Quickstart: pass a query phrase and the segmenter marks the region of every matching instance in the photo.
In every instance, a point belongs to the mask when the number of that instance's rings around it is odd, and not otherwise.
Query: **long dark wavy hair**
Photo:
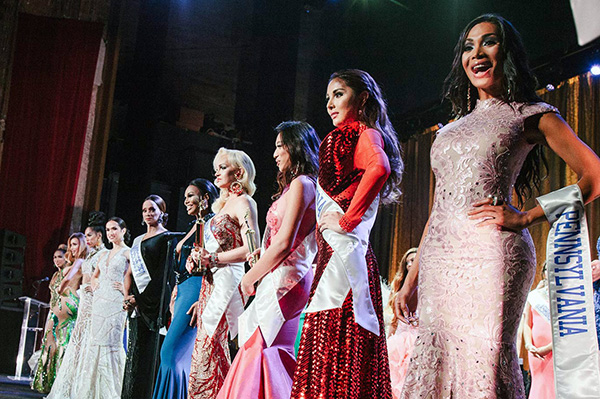
[[[295,178],[300,175],[306,175],[314,179],[318,173],[318,165],[320,140],[313,127],[306,122],[294,121],[281,122],[275,129],[275,133],[281,134],[281,140],[289,154],[291,167],[283,171],[279,171],[277,177],[277,191],[272,197],[273,201],[282,195],[283,191],[291,182]]]
[[[387,112],[387,103],[380,88],[373,78],[367,72],[357,69],[347,69],[334,72],[329,79],[330,82],[335,79],[341,79],[346,85],[352,89],[357,96],[364,92],[369,93],[364,106],[360,109],[359,120],[367,126],[380,132],[384,142],[384,149],[389,161],[391,172],[382,189],[380,197],[382,205],[398,202],[401,194],[400,185],[404,168],[402,157],[402,152],[398,141],[397,134],[389,119]]]
[[[535,90],[537,86],[537,80],[530,68],[527,53],[520,35],[511,23],[499,15],[491,14],[484,14],[469,22],[463,30],[455,47],[452,68],[444,83],[443,97],[451,102],[454,114],[458,117],[466,116],[474,107],[478,98],[478,92],[469,81],[462,64],[462,58],[466,37],[475,25],[486,22],[496,25],[500,42],[500,49],[502,57],[503,79],[502,100],[506,102],[537,102],[541,101]],[[516,180],[515,185],[519,206],[523,205],[524,201],[532,195],[535,189],[539,191],[543,175],[548,168],[548,163],[545,157],[542,146],[536,145],[528,155]]]

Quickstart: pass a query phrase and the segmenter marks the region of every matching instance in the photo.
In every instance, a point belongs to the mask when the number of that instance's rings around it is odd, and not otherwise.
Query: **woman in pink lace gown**
[[[408,368],[410,358],[412,354],[417,335],[418,327],[416,320],[410,324],[400,323],[398,317],[394,314],[391,324],[387,344],[388,354],[390,365],[390,375],[392,390],[392,397],[396,399],[400,396]],[[410,248],[404,255],[399,264],[399,267],[394,278],[391,283],[391,293],[389,306],[393,307],[393,302],[394,294],[398,292],[402,286],[409,270],[412,266],[416,257],[417,248]]]
[[[249,250],[246,233],[249,228],[258,233],[256,202],[251,198],[256,189],[254,184],[255,168],[249,156],[241,151],[222,148],[218,151],[213,163],[215,170],[215,184],[220,190],[220,196],[213,204],[214,217],[205,225],[204,232],[205,249],[196,248],[188,258],[186,267],[191,274],[198,268],[204,272],[201,289],[197,306],[192,306],[192,324],[197,320],[197,335],[193,351],[188,388],[188,399],[206,399],[215,398],[222,385],[231,363],[227,336],[228,332],[233,339],[237,334],[237,321],[244,309],[245,299],[239,288],[244,272],[244,261]]]
[[[523,337],[525,347],[528,352],[529,367],[531,374],[531,386],[529,394],[529,398],[534,399],[555,399],[555,393],[552,342],[552,333],[550,313],[550,303],[546,272],[546,265],[544,265],[542,271],[543,279],[535,290],[529,293],[525,307]]]
[[[440,130],[431,150],[432,169],[436,177],[434,204],[420,244],[417,264],[412,268],[402,289],[396,297],[396,312],[409,318],[418,276],[419,332],[401,398],[415,398],[524,399],[525,395],[516,352],[516,333],[535,270],[535,249],[526,227],[546,219],[540,205],[526,211],[520,211],[511,206],[513,187],[520,200],[530,195],[540,179],[541,145],[548,145],[581,177],[578,183],[585,201],[589,202],[600,194],[600,160],[573,132],[552,106],[541,102],[535,93],[535,80],[528,67],[525,53],[519,34],[509,22],[496,15],[484,15],[469,23],[461,35],[455,51],[453,68],[447,79],[446,96],[450,99],[459,118]]]
[[[242,291],[248,295],[254,294],[254,284],[259,281],[255,299],[239,320],[239,340],[240,350],[217,398],[222,399],[290,399],[293,375],[296,365],[294,353],[294,344],[297,334],[300,315],[307,302],[313,278],[312,266],[317,250],[315,231],[316,220],[315,216],[316,178],[318,163],[319,140],[313,128],[305,122],[284,122],[277,127],[276,149],[273,156],[279,169],[278,180],[279,190],[274,197],[275,201],[267,213],[267,228],[264,235],[262,256],[244,277],[241,284]],[[251,264],[258,250],[248,256]]]

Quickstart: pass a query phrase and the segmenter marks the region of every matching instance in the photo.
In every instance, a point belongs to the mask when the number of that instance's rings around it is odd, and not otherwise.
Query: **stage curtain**
[[[4,151],[0,173],[0,227],[25,235],[27,240],[25,264],[25,286],[26,292],[34,279],[50,275],[53,271],[52,254],[60,243],[65,243],[68,236],[88,118],[96,64],[103,27],[101,23],[41,17],[21,13],[18,20],[6,129]]]
[[[587,73],[572,78],[560,84],[553,91],[543,90],[538,93],[544,101],[555,106],[559,109],[562,116],[584,142],[598,154],[600,153],[600,77]],[[549,166],[548,178],[544,180],[542,193],[547,193],[568,185],[575,184],[578,180],[576,174],[556,155],[551,150],[546,149]],[[548,222],[529,228],[536,247],[538,268],[534,288],[541,277],[541,269],[546,257],[546,242],[549,230]],[[596,241],[600,233],[600,200],[597,200],[586,206],[586,213],[589,229],[590,242],[592,249],[592,255],[596,254]],[[526,210],[536,204],[533,199],[526,204]]]
[[[424,132],[413,137],[403,145],[406,168],[403,180],[403,193],[402,202],[394,207],[389,213],[393,219],[393,234],[391,235],[390,248],[389,279],[393,278],[399,261],[406,250],[418,244],[432,204],[434,180],[430,172],[430,147],[437,128],[433,127]],[[554,91],[542,90],[538,93],[544,101],[556,106],[564,118],[584,142],[590,146],[596,153],[600,153],[600,77],[587,73],[572,78],[558,85]],[[578,178],[563,161],[550,150],[546,149],[549,166],[548,176],[543,182],[542,193],[546,193],[576,182]],[[539,280],[541,267],[545,259],[547,238],[549,227],[546,222],[529,228],[537,251],[538,272],[534,284],[534,289]],[[600,199],[586,207],[591,242],[593,249],[600,232]],[[535,206],[535,200],[531,199],[525,205],[525,210]],[[597,252],[592,249],[592,255]]]
[[[398,268],[398,264],[407,250],[412,247],[417,247],[420,241],[423,230],[427,221],[432,202],[434,178],[430,166],[430,151],[437,127],[429,129],[423,133],[412,137],[402,145],[405,168],[402,183],[402,195],[400,203],[393,207],[393,234],[391,238],[390,247],[388,279],[391,282]]]

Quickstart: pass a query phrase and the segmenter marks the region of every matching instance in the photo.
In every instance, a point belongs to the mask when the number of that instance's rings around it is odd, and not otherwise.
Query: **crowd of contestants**
[[[535,255],[527,227],[544,220],[540,206],[524,211],[512,206],[513,187],[519,204],[532,195],[542,176],[543,145],[557,153],[579,175],[578,183],[586,203],[600,195],[600,160],[571,130],[555,108],[539,100],[520,36],[509,22],[496,15],[482,15],[467,25],[460,36],[444,92],[453,105],[457,119],[440,130],[432,148],[432,168],[436,176],[434,204],[419,246],[406,252],[389,290],[383,289],[368,237],[380,204],[398,202],[403,165],[397,135],[388,118],[386,103],[377,83],[363,70],[343,70],[332,74],[326,92],[326,107],[335,128],[322,142],[309,123],[290,121],[277,125],[273,157],[278,168],[277,189],[267,215],[265,232],[259,236],[254,164],[245,152],[221,148],[213,160],[214,183],[200,177],[191,181],[184,192],[186,212],[197,219],[186,234],[168,232],[166,203],[157,195],[149,195],[140,206],[147,231],[130,244],[125,220],[94,212],[84,233],[75,233],[54,254],[55,273],[50,283],[51,309],[32,387],[57,398],[526,398],[516,351],[517,337],[523,337],[534,379],[533,398],[553,398],[553,382],[544,378],[552,368],[552,348],[542,306],[548,294],[543,282],[529,295],[536,267]]]

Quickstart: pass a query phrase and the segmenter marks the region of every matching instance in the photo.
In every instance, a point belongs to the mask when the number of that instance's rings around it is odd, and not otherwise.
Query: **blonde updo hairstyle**
[[[222,148],[220,148],[217,153],[213,161],[213,165],[216,170],[218,165],[217,160],[223,157],[225,157],[228,163],[233,166],[233,167],[242,171],[242,176],[238,181],[240,182],[245,193],[251,196],[256,192],[256,186],[254,182],[256,174],[255,167],[250,157],[244,151]],[[212,206],[213,213],[218,213],[223,207],[229,196],[229,190],[221,188],[219,198],[218,197]]]

